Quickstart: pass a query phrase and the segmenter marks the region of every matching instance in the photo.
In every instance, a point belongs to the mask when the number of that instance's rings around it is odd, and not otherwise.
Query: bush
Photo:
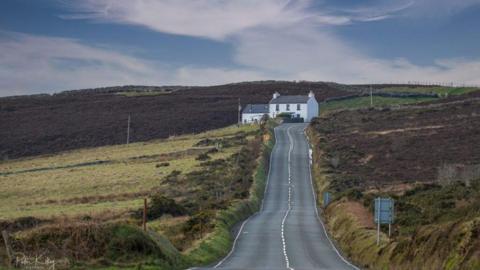
[[[138,228],[126,225],[116,225],[111,228],[110,239],[106,246],[106,257],[115,261],[131,261],[144,256],[154,256],[159,258],[163,258],[165,257],[152,239]]]
[[[156,165],[157,168],[162,167],[166,167],[170,166],[170,163],[168,162],[163,162]]]
[[[169,183],[177,183],[179,182],[179,178],[181,174],[181,171],[175,170],[173,170],[169,175],[165,176],[165,177],[162,182]]]
[[[209,160],[210,158],[210,156],[206,153],[203,153],[199,154],[196,158],[196,160],[201,161]]]
[[[437,181],[440,185],[445,186],[452,185],[453,183],[458,181],[463,183],[467,186],[471,185],[472,181],[480,179],[480,165],[473,165],[451,164],[444,164],[438,168],[438,172]]]
[[[290,113],[283,112],[276,115],[278,116],[275,117],[282,118],[291,118],[292,116],[292,114]]]
[[[184,234],[190,237],[195,238],[203,238],[205,232],[211,231],[210,230],[214,227],[211,223],[212,220],[214,216],[214,212],[210,210],[204,210],[195,215],[188,220],[184,226],[183,229]]]
[[[185,215],[187,211],[184,207],[178,204],[172,199],[171,199],[159,194],[154,194],[151,198],[150,206],[147,212],[149,218],[154,218],[152,219],[158,218],[165,214],[169,214],[173,216],[178,216]]]
[[[337,169],[339,167],[340,163],[340,157],[338,153],[335,154],[335,155],[330,158],[330,165],[335,169]]]

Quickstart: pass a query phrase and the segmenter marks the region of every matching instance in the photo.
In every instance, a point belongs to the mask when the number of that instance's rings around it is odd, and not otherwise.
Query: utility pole
[[[371,85],[370,88],[370,107],[373,107],[373,90]]]
[[[127,142],[126,142],[128,146],[130,139],[130,127],[131,117],[129,113],[128,117],[127,132]]]
[[[380,216],[381,208],[381,199],[377,199],[378,201],[378,205],[377,222],[377,247],[380,243],[380,222],[381,214]]]
[[[238,127],[240,127],[241,121],[241,109],[242,109],[241,107],[240,98],[238,98]]]

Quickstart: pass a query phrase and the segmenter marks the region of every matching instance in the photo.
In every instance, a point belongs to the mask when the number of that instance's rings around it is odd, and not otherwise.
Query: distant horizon
[[[133,85],[115,85],[87,88],[54,90],[29,94],[13,95],[8,95],[2,96],[3,92],[0,92],[0,98],[30,96],[53,95],[71,92],[91,90],[97,90],[115,88],[141,87],[164,88],[177,87],[182,88],[211,87],[229,85],[255,83],[306,83],[333,84],[351,86],[366,86],[364,87],[373,86],[386,85],[390,86],[435,87],[455,87],[459,88],[463,87],[468,88],[480,88],[480,85],[452,84],[454,83],[439,84],[423,82],[391,83],[363,83],[359,84],[351,83],[352,84],[327,81],[317,81],[295,80],[287,81],[289,80],[259,80],[255,81],[245,81],[207,85]],[[148,91],[143,89],[130,89],[130,91]],[[128,89],[117,89],[121,91],[128,91]],[[152,90],[154,91],[159,91],[160,90]]]

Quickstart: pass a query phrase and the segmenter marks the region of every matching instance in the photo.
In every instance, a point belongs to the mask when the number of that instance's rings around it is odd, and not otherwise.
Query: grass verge
[[[274,145],[274,138],[273,129],[275,124],[272,122],[268,122],[265,127],[261,152],[257,167],[254,174],[254,180],[251,188],[249,197],[244,200],[238,201],[225,210],[219,212],[217,215],[213,232],[202,241],[197,246],[186,252],[185,256],[190,264],[195,265],[207,265],[212,263],[227,255],[233,243],[233,237],[231,233],[233,227],[255,213],[259,210],[264,193],[267,177],[270,154]]]

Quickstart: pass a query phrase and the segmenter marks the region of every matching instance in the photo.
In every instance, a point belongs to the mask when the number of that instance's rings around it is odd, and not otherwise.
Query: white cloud
[[[244,65],[281,74],[286,74],[286,78],[290,79],[335,81],[349,83],[394,82],[404,82],[413,81],[447,83],[453,82],[457,83],[480,84],[479,72],[480,60],[439,60],[434,65],[426,66],[418,66],[402,58],[390,60],[377,59],[361,53],[327,31],[321,31],[307,24],[281,30],[269,29],[261,29],[242,34],[236,49],[235,60]]]
[[[84,45],[75,40],[62,38],[45,37],[14,33],[2,33],[0,40],[0,83],[1,95],[24,94],[33,89],[46,91],[72,89],[87,87],[126,84],[136,82],[149,81],[156,76],[151,64],[110,50]]]
[[[365,54],[334,34],[335,25],[347,24],[355,20],[380,20],[392,15],[388,13],[365,13],[360,16],[345,16],[318,13],[308,9],[311,0],[284,1],[276,0],[166,0],[162,1],[144,0],[87,0],[75,6],[86,13],[67,16],[109,21],[117,23],[141,25],[159,32],[179,34],[225,41],[233,44],[233,60],[241,67],[229,68],[212,66],[204,68],[193,66],[175,67],[168,64],[138,58],[103,47],[83,44],[77,40],[0,32],[0,91],[0,95],[7,95],[128,84],[161,84],[207,85],[261,79],[332,81],[349,83],[392,82],[406,82],[411,81],[480,84],[480,59],[440,59],[428,66],[418,66],[404,59],[378,59]],[[405,5],[396,5],[397,9],[386,10],[404,10]],[[465,0],[472,5],[480,0]],[[445,6],[448,1],[440,0]],[[457,4],[459,9],[466,6]],[[424,3],[432,0],[420,0]]]
[[[48,92],[73,89],[90,88],[106,86],[134,84],[143,85],[188,84],[197,85],[208,85],[262,78],[261,72],[257,73],[251,69],[199,68],[191,66],[177,68],[171,67],[163,63],[153,62],[116,52],[108,48],[100,48],[83,44],[76,40],[63,38],[38,36],[7,32],[0,32],[0,96],[6,96]]]
[[[305,20],[314,20],[322,24],[331,24],[336,25],[351,22],[347,17],[318,13],[320,12],[310,13],[307,9],[312,0],[185,0],[86,0],[72,3],[72,8],[77,12],[71,15],[63,15],[62,17],[68,19],[89,19],[144,26],[156,31],[167,33],[200,37],[221,40],[231,35],[250,28],[267,25],[281,27]]]

